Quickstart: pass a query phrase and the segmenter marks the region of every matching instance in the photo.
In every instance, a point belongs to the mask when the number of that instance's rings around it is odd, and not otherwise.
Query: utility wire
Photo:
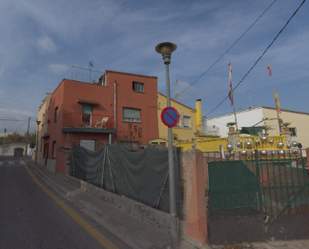
[[[200,79],[211,69],[229,52],[241,39],[259,20],[270,8],[277,0],[274,0],[267,8],[254,22],[233,44],[213,63],[209,68],[205,71],[194,81],[186,88],[178,94],[177,93],[177,97],[183,93],[188,89]]]
[[[270,47],[272,46],[275,41],[283,31],[289,23],[291,20],[296,14],[303,5],[304,4],[306,0],[303,0],[303,1],[300,5],[292,15],[283,27],[275,37],[273,40],[264,51],[262,54],[256,61],[253,65],[239,82],[233,89],[233,92],[243,81],[253,69],[265,54]],[[220,106],[229,96],[228,94],[215,108],[205,115],[207,116],[210,114]]]
[[[23,126],[27,124],[28,121],[24,122],[26,123],[21,123],[23,124],[19,126],[14,128],[15,129],[13,129],[15,133],[16,131],[17,130]]]

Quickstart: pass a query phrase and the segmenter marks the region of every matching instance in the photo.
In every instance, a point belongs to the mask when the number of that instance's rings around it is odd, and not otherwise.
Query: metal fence
[[[219,152],[209,153],[203,153],[208,160],[209,186],[209,199],[208,208],[211,214],[237,215],[241,213],[246,213],[263,212],[265,221],[269,220],[279,215],[309,212],[309,189],[308,166],[306,163],[306,158],[302,157],[302,153],[295,154],[287,152],[283,154],[280,151],[266,155],[262,155],[258,150],[249,154],[243,155],[239,152],[231,155],[227,158],[223,159]]]

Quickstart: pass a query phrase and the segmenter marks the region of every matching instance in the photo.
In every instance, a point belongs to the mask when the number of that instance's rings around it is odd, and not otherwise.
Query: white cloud
[[[44,37],[43,37],[38,40],[38,44],[41,50],[42,50],[51,54],[55,54],[53,53],[57,52],[57,48],[55,44],[52,39],[46,36]]]
[[[60,75],[58,74],[62,74],[66,72],[71,68],[65,64],[51,64],[47,66],[49,67],[49,69],[55,74]]]

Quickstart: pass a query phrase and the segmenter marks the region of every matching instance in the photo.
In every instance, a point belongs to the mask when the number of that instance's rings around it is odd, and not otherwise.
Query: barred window
[[[144,92],[144,84],[143,83],[133,82],[133,91],[140,92]]]

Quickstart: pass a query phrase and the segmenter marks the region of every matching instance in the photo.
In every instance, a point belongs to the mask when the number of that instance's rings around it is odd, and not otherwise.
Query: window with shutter
[[[183,127],[186,128],[190,128],[191,126],[191,117],[189,116],[183,116],[183,120],[182,124],[183,122]]]
[[[127,108],[123,108],[123,121],[130,122],[140,122],[140,116],[141,110],[139,109]]]

